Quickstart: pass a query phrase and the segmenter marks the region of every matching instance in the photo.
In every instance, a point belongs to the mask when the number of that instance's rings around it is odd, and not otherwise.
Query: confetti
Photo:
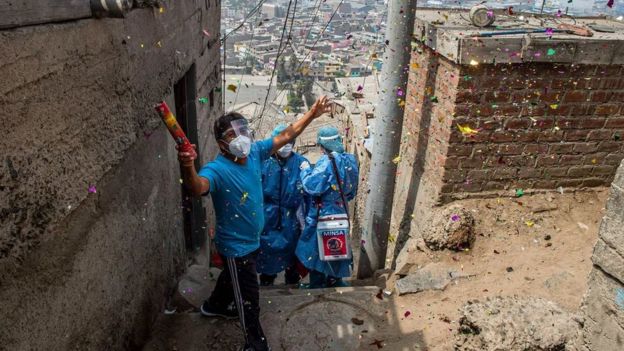
[[[203,104],[209,103],[209,99],[206,97],[202,97],[198,99],[199,102]]]
[[[547,56],[551,56],[555,55],[556,51],[554,49],[550,48],[547,51]]]
[[[472,66],[477,66],[479,64],[478,61],[474,60],[470,60],[469,64]]]
[[[607,2],[607,6],[610,8],[612,8],[614,4],[614,0],[610,0]]]
[[[451,221],[456,222],[460,220],[461,219],[459,215],[455,214],[454,213],[451,217]]]
[[[546,31],[545,32],[547,36],[552,37],[552,36],[554,33],[554,32],[553,28],[546,28]]]
[[[204,29],[203,31],[202,31],[205,36],[209,37],[211,36],[209,32],[208,31]]]
[[[535,223],[533,221],[529,220],[525,221],[525,224],[529,227],[533,227]]]
[[[358,92],[360,92],[364,89],[362,85],[358,85],[357,89],[355,90]]]
[[[411,314],[412,313],[408,310],[404,313],[404,317],[406,318],[410,316]]]
[[[418,69],[420,67],[418,63],[413,63],[409,66],[413,69]]]
[[[394,164],[398,164],[400,162],[401,158],[400,156],[396,156],[392,161]]]
[[[516,189],[515,195],[517,196],[515,197],[521,197],[525,194],[524,193],[523,189]]]
[[[398,88],[397,91],[397,96],[401,96],[400,97],[404,95],[404,93],[402,89],[400,88]]]
[[[233,84],[229,84],[227,87],[227,90],[229,90],[233,92],[236,92],[237,88],[237,86]]]
[[[457,125],[457,126],[460,132],[464,135],[469,135],[467,136],[475,135],[480,131],[477,129],[473,129],[468,126],[462,126],[458,124]]]
[[[554,110],[558,108],[558,104],[551,104],[549,107]]]
[[[95,185],[90,185],[88,188],[88,192],[91,193],[96,193],[97,191]]]

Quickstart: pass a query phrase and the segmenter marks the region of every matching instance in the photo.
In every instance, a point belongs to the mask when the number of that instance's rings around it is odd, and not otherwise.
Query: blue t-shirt
[[[244,256],[258,249],[260,235],[264,226],[263,194],[261,173],[263,160],[269,159],[273,145],[272,138],[253,143],[245,165],[240,165],[219,154],[215,160],[204,165],[197,175],[208,179],[210,186],[210,192],[216,214],[216,220],[215,243],[219,252],[226,257],[239,257]]]

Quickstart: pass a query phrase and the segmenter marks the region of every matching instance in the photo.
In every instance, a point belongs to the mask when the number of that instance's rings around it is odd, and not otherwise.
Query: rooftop
[[[470,23],[468,10],[417,9],[414,33],[417,39],[422,39],[425,44],[447,58],[459,64],[542,62],[597,64],[624,64],[624,21],[600,17],[585,18],[559,17],[552,15],[544,16],[522,13],[508,14],[506,10],[496,10],[492,12],[497,18],[492,26],[483,28],[477,27]],[[564,25],[573,25],[581,29],[589,29],[593,36],[579,36],[563,29]]]

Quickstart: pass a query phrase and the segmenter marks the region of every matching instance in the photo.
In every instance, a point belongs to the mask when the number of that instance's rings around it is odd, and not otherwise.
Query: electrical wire
[[[288,10],[287,8],[286,16],[282,30],[280,41],[280,44],[278,48],[278,52],[275,59],[271,76],[269,81],[269,85],[263,106],[260,114],[258,118],[260,119],[258,123],[258,130],[259,132],[263,121],[264,113],[265,112],[273,81],[278,65],[279,59],[284,50],[287,45],[284,45],[284,39],[286,31],[288,24],[288,15],[289,15],[293,0],[289,0]],[[296,9],[297,0],[295,0],[295,11]],[[295,14],[293,10],[293,21]],[[292,24],[291,27],[292,30]]]
[[[260,2],[250,10],[248,14],[246,15],[241,24],[240,24],[235,28],[230,31],[223,36],[222,41],[224,41],[231,35],[238,30],[243,27],[246,22],[252,17],[257,14],[257,13],[261,8],[261,6],[268,0],[260,0]]]

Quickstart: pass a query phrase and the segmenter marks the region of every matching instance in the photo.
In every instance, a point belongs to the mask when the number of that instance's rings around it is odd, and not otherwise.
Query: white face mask
[[[289,144],[291,143],[287,144],[286,144],[277,151],[278,156],[279,156],[282,158],[286,158],[290,156],[293,150],[293,144]]]
[[[250,151],[251,145],[251,139],[248,137],[243,135],[239,135],[228,144],[228,148],[230,153],[238,158],[244,158],[248,156]]]

